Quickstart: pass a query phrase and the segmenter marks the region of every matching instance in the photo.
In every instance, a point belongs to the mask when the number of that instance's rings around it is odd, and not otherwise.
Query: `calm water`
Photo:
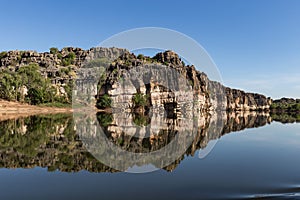
[[[174,164],[163,169],[151,173],[135,174],[119,172],[104,165],[96,160],[84,148],[74,130],[74,123],[71,115],[57,115],[37,116],[26,118],[0,121],[0,149],[1,155],[0,168],[0,199],[121,199],[196,199],[253,198],[258,197],[271,198],[300,198],[300,124],[296,123],[283,124],[279,122],[264,123],[265,118],[256,117],[252,125],[245,121],[231,122],[238,128],[225,128],[213,149],[205,158],[199,159],[199,147],[196,151],[190,150]]]

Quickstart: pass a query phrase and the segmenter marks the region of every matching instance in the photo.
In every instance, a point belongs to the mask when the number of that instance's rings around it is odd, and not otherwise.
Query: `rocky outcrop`
[[[86,50],[79,48],[70,47],[66,47],[60,50],[55,49],[49,52],[39,53],[35,51],[21,51],[17,50],[13,51],[3,52],[0,58],[0,69],[8,68],[13,71],[14,71],[21,67],[32,63],[37,64],[40,68],[41,74],[46,78],[51,79],[53,84],[62,84],[69,81],[71,79],[75,79],[75,76],[78,69],[91,61],[94,61],[100,58],[116,58],[121,55],[128,51],[127,50],[118,48],[105,48],[99,47],[93,48]],[[70,73],[65,74],[65,73],[68,69]]]
[[[247,93],[240,90],[232,89],[225,87],[219,83],[210,80],[205,73],[197,71],[193,65],[186,66],[177,54],[171,51],[167,51],[159,53],[152,58],[145,56],[136,56],[124,49],[116,48],[104,48],[100,47],[84,50],[80,48],[67,47],[60,50],[55,48],[51,48],[50,52],[38,53],[34,51],[14,51],[2,52],[0,55],[0,69],[9,69],[13,71],[25,65],[32,63],[39,65],[41,74],[46,78],[51,79],[52,83],[56,85],[58,90],[63,90],[61,86],[76,78],[77,83],[75,89],[75,93],[85,97],[80,101],[85,101],[84,98],[89,99],[91,104],[95,104],[95,96],[98,95],[98,100],[102,94],[109,94],[116,106],[121,105],[126,108],[134,107],[132,99],[135,94],[139,93],[148,97],[148,102],[150,106],[159,107],[174,107],[174,109],[181,110],[187,107],[191,107],[193,101],[193,107],[202,110],[268,110],[271,103],[271,99],[259,94]],[[99,74],[103,74],[107,77],[99,91],[97,80],[102,79]],[[105,73],[99,72],[101,66],[107,69]],[[62,95],[65,91],[58,91]]]
[[[112,63],[106,71],[107,77],[99,92],[98,99],[103,95],[108,94],[111,98],[113,103],[113,107],[119,107],[128,109],[134,107],[134,99],[137,94],[147,96],[148,104],[153,107],[164,107],[171,104],[177,104],[173,106],[176,111],[181,110],[184,103],[191,107],[204,111],[215,110],[253,111],[254,110],[268,110],[273,100],[260,94],[252,93],[247,93],[243,91],[226,87],[217,82],[209,80],[205,73],[197,71],[193,65],[185,66],[177,54],[171,51],[167,51],[162,53],[159,53],[152,58],[148,57],[137,57],[133,54],[127,53],[118,58],[117,62]]]
[[[248,111],[261,110],[269,110],[270,106],[272,102],[271,98],[266,98],[264,95],[255,93],[247,93],[243,91],[235,89],[232,89],[227,87],[226,89],[227,105],[227,109],[230,110],[235,110],[239,111],[244,110]]]

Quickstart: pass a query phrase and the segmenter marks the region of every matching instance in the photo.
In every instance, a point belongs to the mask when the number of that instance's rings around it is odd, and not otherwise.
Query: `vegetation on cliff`
[[[48,105],[53,104],[66,104],[70,103],[70,99],[72,90],[71,82],[63,87],[64,95],[58,95],[58,90],[63,88],[59,88],[52,84],[51,83],[50,79],[44,77],[40,72],[40,67],[35,64],[28,64],[30,65],[20,67],[14,71],[7,69],[2,69],[0,75],[0,98],[6,100],[10,101],[14,101],[25,102],[33,105],[48,104]]]
[[[109,95],[105,94],[105,95],[99,97],[97,101],[96,106],[101,109],[107,108],[111,107],[112,103],[112,100]]]
[[[286,112],[295,113],[300,113],[300,99],[284,98],[280,98],[282,99],[274,100],[272,103],[270,109],[273,113],[279,113]]]
[[[276,100],[271,104],[271,99],[259,94],[249,93],[239,90],[228,88],[220,84],[209,80],[205,73],[197,71],[194,66],[186,65],[176,53],[171,51],[167,51],[156,54],[154,57],[145,56],[141,54],[137,56],[124,49],[112,48],[104,48],[98,47],[87,50],[83,50],[79,48],[67,47],[60,50],[53,46],[48,52],[40,53],[33,51],[5,51],[0,53],[0,98],[11,101],[18,101],[36,105],[42,104],[63,106],[71,103],[73,82],[76,77],[76,73],[80,67],[91,68],[100,66],[107,70],[102,74],[97,85],[85,90],[88,91],[95,91],[94,88],[98,88],[98,93],[91,94],[93,104],[102,109],[110,107],[115,100],[115,96],[108,94],[111,89],[111,82],[118,82],[122,80],[122,71],[132,69],[130,68],[139,66],[146,67],[152,64],[164,65],[176,70],[188,79],[195,92],[201,96],[201,105],[207,105],[206,107],[214,107],[222,105],[227,110],[267,110],[291,112],[298,112],[300,109],[300,104],[299,100],[291,101],[284,100],[276,102]],[[135,108],[148,106],[151,102],[149,99],[153,88],[148,89],[147,93],[141,93],[137,91],[132,93],[132,98],[129,99],[131,107]],[[228,102],[223,102],[223,99],[218,99],[217,95],[222,96],[226,96]],[[213,102],[218,105],[212,106]],[[88,85],[84,85],[81,87],[88,87]]]

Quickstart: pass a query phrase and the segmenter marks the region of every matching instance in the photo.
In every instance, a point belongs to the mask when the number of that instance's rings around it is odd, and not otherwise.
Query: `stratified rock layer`
[[[116,104],[127,102],[127,107],[132,107],[132,96],[138,92],[145,94],[150,94],[152,106],[167,104],[173,102],[175,96],[177,103],[177,109],[181,109],[181,102],[185,101],[185,97],[193,96],[190,100],[197,104],[199,109],[204,110],[268,110],[271,104],[271,99],[259,94],[252,93],[248,93],[238,90],[225,87],[219,83],[210,80],[205,73],[197,71],[194,66],[185,66],[177,54],[171,51],[159,53],[152,58],[144,56],[136,56],[125,49],[115,48],[105,48],[99,47],[86,50],[78,48],[68,47],[60,50],[42,53],[38,53],[34,51],[9,51],[5,53],[1,53],[0,62],[0,69],[8,68],[13,71],[23,66],[31,63],[35,63],[39,65],[41,74],[46,78],[51,79],[53,84],[59,85],[67,83],[72,79],[78,79],[80,87],[75,92],[86,94],[88,99],[93,99],[96,95],[100,96],[105,93],[110,95]],[[160,80],[172,80],[164,87],[153,81],[149,81],[147,86],[141,82],[136,85],[128,85],[120,88],[120,79],[126,71],[139,69],[140,71],[144,71],[150,66],[161,67],[160,71],[166,74],[160,74]],[[107,68],[106,74],[107,78],[103,84],[101,89],[98,94],[97,83],[86,81],[91,77],[97,80],[101,78],[97,70],[90,70],[101,66]],[[191,89],[185,94],[178,86],[190,85]],[[186,83],[174,81],[177,80],[186,80]],[[155,77],[154,71],[151,77]],[[170,87],[176,90],[170,91]],[[180,89],[181,95],[177,93]],[[169,72],[172,71],[173,75]]]
[[[106,71],[107,77],[99,92],[98,98],[107,93],[112,99],[114,104],[113,107],[131,108],[134,107],[133,99],[136,94],[147,95],[150,105],[156,107],[166,107],[167,104],[176,103],[176,109],[180,111],[182,103],[193,103],[189,106],[203,111],[214,110],[233,110],[240,111],[263,110],[268,110],[273,100],[260,94],[252,93],[247,93],[243,91],[226,87],[217,82],[209,80],[205,73],[197,71],[194,66],[185,66],[177,54],[171,51],[165,51],[167,52],[159,53],[152,58],[146,57],[137,57],[133,54],[127,52],[118,58],[117,62],[113,62]]]

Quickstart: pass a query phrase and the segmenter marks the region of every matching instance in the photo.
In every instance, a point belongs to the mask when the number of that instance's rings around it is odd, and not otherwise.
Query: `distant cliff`
[[[159,53],[152,58],[141,55],[137,56],[124,49],[114,48],[103,48],[99,47],[86,50],[78,48],[67,47],[60,50],[51,47],[50,52],[40,53],[33,51],[9,51],[0,53],[0,71],[7,73],[18,73],[22,67],[32,64],[37,65],[39,73],[52,84],[54,90],[51,90],[52,96],[49,96],[49,91],[45,89],[41,90],[38,84],[32,86],[30,82],[13,83],[0,82],[0,89],[7,92],[0,93],[0,98],[11,100],[26,101],[33,104],[46,103],[50,103],[54,101],[61,101],[65,103],[70,103],[71,95],[71,89],[70,81],[76,79],[79,71],[84,72],[83,68],[88,68],[96,66],[102,59],[106,59],[107,69],[105,73],[106,77],[104,82],[99,85],[82,85],[82,91],[84,91],[84,87],[92,87],[91,90],[96,91],[89,95],[93,98],[97,94],[97,102],[105,93],[117,103],[125,99],[121,100],[120,94],[125,94],[120,87],[118,91],[115,88],[118,81],[115,77],[120,77],[125,70],[129,70],[134,67],[147,67],[154,64],[157,66],[166,66],[174,70],[186,78],[193,89],[193,97],[202,109],[209,110],[213,110],[217,108],[224,110],[268,110],[273,100],[260,94],[251,93],[247,93],[243,91],[229,88],[210,80],[205,73],[197,71],[194,66],[185,66],[177,54],[171,51]],[[138,85],[146,90],[137,92],[137,88],[129,88],[130,94],[127,95],[127,107],[133,107],[132,98],[138,93],[143,97],[146,93],[150,95],[147,100],[149,104],[169,104],[174,99],[167,97],[175,95],[160,86],[157,88],[154,82],[150,82],[149,85]],[[165,76],[171,76],[167,70]],[[45,84],[45,88],[49,88],[50,84]],[[176,107],[181,110],[180,104]],[[12,83],[11,87],[6,85]],[[58,98],[53,99],[53,95]],[[30,99],[34,97],[34,102]],[[29,95],[30,87],[32,90]],[[166,92],[163,95],[162,91]],[[158,89],[160,91],[153,91]]]
[[[60,105],[56,103],[62,103],[66,106],[71,104],[72,96],[72,90],[78,69],[85,63],[90,61],[94,61],[98,58],[105,57],[115,58],[125,52],[127,50],[115,48],[92,48],[88,50],[84,50],[79,48],[67,47],[60,50],[56,48],[50,48],[50,52],[39,53],[35,51],[19,51],[17,50],[0,53],[0,98],[11,101],[18,101],[36,105],[37,104]]]
[[[240,90],[228,88],[217,82],[210,80],[205,73],[197,71],[194,66],[185,66],[177,54],[171,51],[167,51],[162,53],[159,53],[152,58],[141,55],[137,56],[128,52],[124,53],[106,69],[106,78],[99,91],[98,96],[99,107],[109,107],[109,105],[102,105],[102,96],[109,97],[113,103],[113,107],[130,108],[153,106],[156,107],[173,107],[177,110],[182,110],[182,104],[188,100],[193,102],[194,107],[197,103],[197,108],[205,111],[218,109],[223,110],[238,111],[269,110],[272,100],[260,94],[252,93],[248,93]],[[141,100],[144,101],[142,106]],[[184,80],[188,81],[185,84]]]

